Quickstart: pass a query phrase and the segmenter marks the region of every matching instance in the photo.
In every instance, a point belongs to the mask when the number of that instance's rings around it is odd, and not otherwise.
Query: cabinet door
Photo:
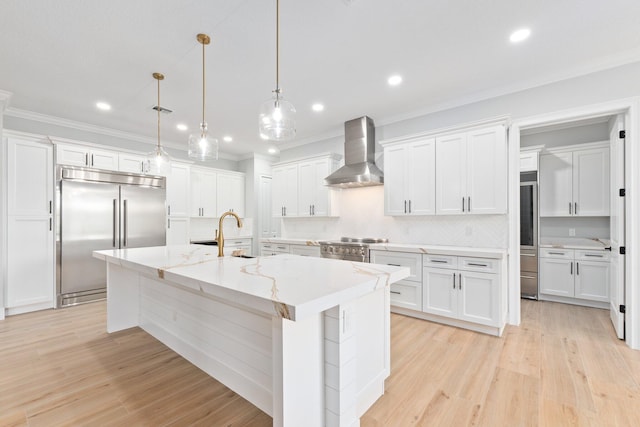
[[[244,217],[245,193],[245,177],[241,175],[219,173],[217,177],[217,196],[218,216],[227,211],[232,211],[236,213],[241,217]]]
[[[540,216],[569,216],[573,214],[573,199],[572,195],[573,177],[573,156],[571,152],[566,153],[546,154],[540,156],[540,172],[539,176],[540,186],[539,190],[540,210]]]
[[[423,300],[422,309],[425,312],[448,317],[457,317],[457,292],[456,288],[458,280],[457,271],[425,267],[424,272]]]
[[[75,166],[89,166],[89,150],[85,147],[79,146],[56,144],[56,160],[57,164],[61,164]]]
[[[189,237],[189,218],[183,217],[168,217],[167,220],[167,230],[166,237],[167,245],[173,245],[188,244],[190,240]]]
[[[200,203],[202,210],[202,217],[213,218],[218,217],[217,202],[217,176],[215,172],[201,172],[200,184]]]
[[[312,216],[312,206],[315,200],[315,195],[317,184],[315,181],[316,175],[315,166],[314,162],[301,162],[298,166],[298,189],[299,191],[297,205],[298,215],[302,217]]]
[[[190,182],[190,170],[188,165],[182,165],[173,163],[171,169],[170,175],[166,177],[166,190],[168,215],[178,217],[186,217],[190,215],[189,204]]]
[[[120,154],[118,161],[118,170],[124,172],[138,173],[142,173],[149,172],[145,170],[146,158],[142,156],[138,156],[127,154]]]
[[[610,264],[606,262],[580,261],[575,261],[575,297],[590,300],[608,302],[609,298]]]
[[[284,177],[283,198],[284,202],[283,205],[285,209],[284,212],[285,216],[294,217],[298,216],[298,199],[299,195],[298,188],[298,164],[290,165],[284,168]]]
[[[190,210],[190,217],[198,217],[202,216],[202,206],[200,198],[201,197],[203,182],[203,177],[200,173],[195,171],[191,171],[190,178],[190,198],[189,202]]]
[[[8,143],[8,215],[25,215],[49,218],[52,213],[53,181],[53,151],[51,146],[35,142],[9,138]]]
[[[545,258],[540,258],[540,269],[539,273],[540,287],[540,293],[569,297],[574,297],[574,268],[572,260]]]
[[[436,214],[458,214],[463,213],[463,197],[467,197],[466,190],[466,161],[465,150],[466,134],[463,133],[436,138]]]
[[[54,269],[53,236],[51,218],[15,217],[9,216],[8,221],[7,283],[6,292],[7,298],[6,303],[8,308],[12,308],[34,304],[44,304],[48,307],[54,307]]]
[[[575,151],[573,154],[573,191],[574,215],[581,216],[609,216],[610,210],[610,201],[609,196],[610,192],[609,177],[609,148],[594,149]]]
[[[435,214],[436,210],[436,175],[435,152],[435,139],[432,138],[421,141],[412,143],[407,152],[406,160],[408,176],[405,184],[408,189],[408,194],[407,198],[409,199],[408,213],[414,215],[424,215]]]
[[[320,248],[319,246],[295,245],[290,245],[290,253],[296,255],[316,257],[321,257]]]
[[[405,189],[408,184],[407,179],[407,171],[405,161],[407,145],[397,145],[384,148],[384,156],[385,164],[384,177],[385,215],[404,215],[408,212],[405,206],[406,200]]]
[[[459,319],[475,323],[491,326],[499,326],[499,306],[501,299],[499,296],[499,280],[497,274],[482,273],[465,271],[459,273],[459,288],[458,315]]]
[[[331,189],[325,185],[324,180],[332,171],[331,168],[331,161],[328,159],[318,159],[313,162],[313,180],[311,184],[313,193],[312,208],[312,212],[313,216],[330,216],[332,212],[331,209],[330,191],[336,191]],[[299,187],[298,192],[300,198],[302,191]],[[299,211],[300,215],[303,212]],[[299,186],[301,185],[299,179]]]
[[[284,212],[285,196],[286,186],[285,182],[286,178],[286,172],[284,166],[279,168],[273,168],[272,173],[272,188],[271,186],[272,202],[271,204],[272,208],[272,217],[280,217],[284,216]]]
[[[505,132],[503,125],[472,131],[467,134],[466,151],[466,190],[467,202],[466,211],[472,214],[499,214],[506,213],[507,203],[507,154]]]
[[[96,150],[92,149],[89,153],[89,166],[95,168],[109,170],[118,170],[118,153],[109,151],[100,150]]]

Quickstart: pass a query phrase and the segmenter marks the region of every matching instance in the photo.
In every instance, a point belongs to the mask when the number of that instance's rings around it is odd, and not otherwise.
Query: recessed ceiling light
[[[402,81],[402,76],[398,75],[393,75],[388,78],[388,84],[392,86],[396,86],[403,82]]]
[[[104,102],[97,102],[96,105],[97,108],[103,111],[107,111],[111,110],[111,106],[108,103]]]
[[[181,131],[185,131],[188,130],[188,126],[184,124],[181,123],[176,125],[176,128]]]
[[[268,149],[268,153],[272,154],[276,154],[277,153],[277,149],[273,147],[272,147]]]
[[[324,105],[320,103],[316,103],[311,106],[312,110],[316,112],[320,112],[324,110]]]
[[[233,138],[230,136],[224,136],[223,139],[223,141],[229,143],[233,141]]]
[[[532,31],[528,28],[523,28],[518,30],[517,30],[512,33],[509,38],[512,43],[517,43],[523,41],[529,37]]]

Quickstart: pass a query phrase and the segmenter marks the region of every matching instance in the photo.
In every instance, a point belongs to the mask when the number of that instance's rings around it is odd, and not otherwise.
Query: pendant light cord
[[[276,0],[276,96],[278,97],[280,93],[279,80],[279,0]]]
[[[157,145],[158,151],[159,153],[160,147],[160,104],[160,79],[157,79],[157,86],[158,98],[157,107],[158,105],[157,112]]]
[[[203,92],[202,109],[202,124],[206,123],[205,122],[205,43],[202,43],[202,61],[203,67],[202,65],[203,72],[202,77]]]

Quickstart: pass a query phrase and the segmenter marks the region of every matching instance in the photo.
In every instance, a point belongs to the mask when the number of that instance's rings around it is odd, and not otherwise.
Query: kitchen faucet
[[[218,233],[216,237],[217,241],[218,249],[218,257],[223,257],[224,255],[223,248],[224,250],[223,222],[225,217],[231,215],[235,217],[237,221],[238,228],[241,228],[243,225],[241,218],[235,213],[230,211],[227,211],[220,216]]]

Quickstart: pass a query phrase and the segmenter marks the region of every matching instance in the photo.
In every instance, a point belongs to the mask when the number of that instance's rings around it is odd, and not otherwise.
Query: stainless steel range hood
[[[375,128],[372,119],[366,116],[345,122],[345,165],[340,168],[329,176],[325,178],[326,185],[336,187],[347,188],[380,185],[383,185],[384,180],[383,173],[375,164]]]

